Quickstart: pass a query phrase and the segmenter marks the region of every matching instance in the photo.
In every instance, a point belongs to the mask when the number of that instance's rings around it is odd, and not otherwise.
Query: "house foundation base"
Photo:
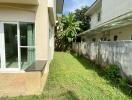
[[[42,93],[44,87],[48,76],[49,68],[49,63],[51,62],[47,62],[44,66],[46,66],[42,69],[44,70],[38,71],[40,70],[35,71],[31,71],[20,73],[0,73],[0,97],[4,97],[7,96],[12,97],[17,96],[34,95],[38,95]]]

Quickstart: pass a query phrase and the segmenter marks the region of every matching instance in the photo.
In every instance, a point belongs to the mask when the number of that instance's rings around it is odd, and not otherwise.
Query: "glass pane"
[[[22,69],[25,69],[32,65],[35,61],[35,49],[33,48],[21,48],[21,65]]]
[[[35,40],[34,28],[34,24],[30,23],[20,23],[20,36],[21,42],[21,46],[34,46]]]
[[[21,47],[21,68],[24,69],[25,69],[30,66],[35,62],[35,49],[30,47],[27,47],[28,46],[34,46],[35,42],[34,26],[34,24],[33,23],[20,23],[20,36],[21,44],[20,42],[21,46],[26,46],[25,48]]]
[[[5,48],[6,62],[6,68],[18,68],[18,53],[17,38],[17,24],[4,24],[4,28],[5,40]]]

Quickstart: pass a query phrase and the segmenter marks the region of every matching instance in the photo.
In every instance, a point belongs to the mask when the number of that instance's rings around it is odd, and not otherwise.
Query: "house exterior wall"
[[[102,22],[105,22],[112,19],[124,14],[128,13],[128,12],[132,11],[132,5],[131,7],[132,1],[132,0],[126,0],[128,1],[124,0],[102,0]]]
[[[28,4],[37,5],[39,0],[0,0],[0,3],[7,3],[20,4]]]
[[[49,21],[50,25],[49,26],[49,60],[52,60],[53,59],[54,51],[54,40],[55,30],[54,32],[55,28]]]
[[[41,95],[41,94],[43,91],[43,89],[46,83],[47,77],[48,79],[49,66],[50,62],[49,61],[46,65],[44,70],[42,71],[33,71],[31,72],[11,73],[8,72],[0,73],[0,80],[3,80],[0,83],[0,97],[13,97],[23,95],[21,96],[34,95]]]
[[[131,7],[132,1],[132,0],[126,0],[128,1],[122,0],[102,0],[102,5],[100,5],[100,9],[97,9],[92,12],[91,19],[91,28],[93,28],[103,23],[111,20],[127,13],[131,12],[132,10],[132,5]],[[97,20],[98,12],[101,11],[101,20],[98,24]]]
[[[113,30],[110,31],[110,39],[113,40],[114,35],[117,35],[118,36],[118,40],[131,40],[132,32],[132,25],[128,26],[127,26]]]
[[[131,40],[132,38],[132,25],[128,25],[130,26],[127,26],[115,29],[109,30],[104,32],[96,33],[92,33],[95,34],[89,37],[84,36],[85,40],[88,41],[92,41],[93,38],[97,39],[95,40],[97,41],[101,41],[101,38],[104,38],[102,39],[106,38],[105,42],[106,41],[114,41],[114,36],[118,36],[118,40],[117,38],[118,41],[123,40]]]
[[[56,1],[57,0],[48,0],[48,5],[49,7],[53,7],[54,14],[55,16],[54,16],[56,20]]]
[[[19,9],[4,7],[0,7],[0,20],[3,21],[14,22],[18,21],[29,22],[35,22],[35,11],[31,11]]]
[[[50,51],[52,50],[49,50],[50,41],[49,40],[49,29],[51,29],[50,26],[52,26],[50,22],[48,10],[48,0],[39,0],[40,5],[38,7],[36,14],[35,25],[36,23],[36,33],[35,31],[36,35],[36,40],[35,38],[36,42],[36,60],[51,60],[48,58],[53,58],[51,57],[50,56]],[[54,33],[54,27],[52,27],[53,35]],[[55,8],[56,8],[55,4],[54,7]],[[55,9],[54,11],[56,12]],[[52,47],[51,49],[53,49]],[[53,57],[53,54],[52,55]]]
[[[91,29],[93,29],[100,25],[104,23],[112,20],[116,18],[132,11],[132,5],[131,7],[132,1],[132,0],[126,0],[128,1],[120,0],[99,0],[103,3],[96,5],[96,7],[98,6],[101,8],[96,8],[96,11],[94,8],[89,14],[91,13]],[[107,31],[103,31],[103,32],[97,30],[98,32],[99,33],[94,33],[90,32],[90,34],[95,34],[89,37],[91,38],[88,37],[86,40],[92,41],[93,38],[96,38],[96,41],[100,41],[102,37],[103,38],[106,38],[106,41],[109,40],[113,41],[114,40],[114,36],[118,35],[118,40],[131,40],[132,29],[132,25],[126,26],[114,29],[108,29]],[[101,12],[101,20],[102,21],[98,22],[97,17],[98,19],[98,12]]]
[[[56,17],[56,0],[52,0],[54,5],[53,8],[53,13],[52,17],[49,13],[49,4],[48,6],[49,0],[39,0],[39,5],[35,5],[13,4],[4,4],[0,3],[0,23],[1,21],[16,22],[34,22],[35,24],[35,54],[36,60],[40,61],[42,60],[46,60],[46,65],[43,65],[41,66],[45,68],[40,70],[39,71],[35,69],[35,71],[23,71],[17,70],[19,71],[5,70],[0,70],[0,78],[2,81],[0,84],[0,96],[10,96],[29,95],[37,95],[41,93],[42,93],[44,86],[45,86],[48,75],[49,70],[49,66],[50,62],[53,58],[54,50],[54,32],[55,24],[51,20],[50,18]],[[2,40],[4,36],[3,28],[1,24],[1,27],[2,31],[0,30],[2,34],[0,34],[0,39]],[[33,67],[39,67],[39,65],[33,64]],[[4,39],[2,42],[5,42]],[[0,62],[2,61],[0,58]],[[56,21],[56,19],[53,20]],[[5,0],[8,1],[10,0]],[[15,1],[17,0],[12,0]]]
[[[93,28],[100,24],[101,23],[101,19],[98,23],[98,13],[101,12],[101,8],[100,8],[94,12],[91,16],[91,20],[90,25],[91,23],[91,28]]]
[[[49,0],[44,0],[39,0],[39,4],[38,5],[34,5],[30,4],[31,5],[25,4],[16,4],[9,2],[11,3],[0,3],[0,22],[31,22],[35,23],[35,55],[36,59],[34,60],[45,60],[47,61],[53,59],[54,49],[54,31],[56,19],[56,0],[50,0],[52,2],[49,3]],[[1,26],[2,30],[4,29]],[[49,5],[50,3],[52,4],[50,5]]]
[[[49,17],[50,16],[48,10],[48,2],[49,4],[48,0],[39,0],[39,6],[32,6],[28,5],[30,7],[25,6],[27,5],[14,4],[9,5],[11,4],[0,4],[0,20],[4,21],[13,22],[19,21],[24,22],[35,22],[35,40],[36,52],[35,56],[36,54],[36,60],[48,60],[54,57],[49,57],[50,55],[49,44],[50,46],[49,37],[49,29],[51,29],[50,26],[52,26],[52,32],[54,35],[54,26],[52,25],[51,24]],[[53,16],[56,16],[56,12],[55,7],[56,9],[55,0],[53,0],[54,8],[54,13],[55,15]],[[54,51],[53,47],[50,49],[53,49]],[[53,56],[53,52],[52,50],[52,54]],[[54,42],[53,38],[52,39]]]
[[[49,36],[48,38],[49,28],[49,20],[48,9],[47,5],[48,7],[48,0],[39,0],[40,5],[38,7],[36,12],[35,27],[36,28],[35,33],[35,38],[36,54],[36,60],[47,60],[48,58],[48,40]]]

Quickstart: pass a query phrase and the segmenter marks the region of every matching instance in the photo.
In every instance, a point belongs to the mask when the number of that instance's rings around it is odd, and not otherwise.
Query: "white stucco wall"
[[[132,25],[131,25],[129,26],[128,26],[116,29],[110,31],[110,39],[113,40],[114,35],[117,35],[118,36],[118,40],[130,40],[132,35]]]
[[[101,12],[101,9],[99,9],[95,11],[91,16],[91,23],[90,21],[91,25],[91,28],[93,28],[100,24],[102,19],[98,22],[98,13]]]
[[[53,7],[55,18],[56,16],[56,0],[48,0],[48,7]]]
[[[0,4],[0,21],[19,22],[19,21],[24,22],[35,22],[35,40],[36,52],[35,56],[36,54],[36,60],[49,60],[49,54],[50,54],[49,47],[50,43],[49,45],[49,32],[50,24],[51,24],[49,20],[51,19],[48,17],[54,17],[50,15],[48,11],[48,0],[39,0],[39,4],[38,6],[30,5],[11,4]],[[54,8],[55,9],[56,9],[56,5],[55,5],[56,0],[53,0]],[[53,55],[53,49],[54,51],[53,43],[51,43],[52,47],[52,53],[51,55]],[[54,35],[52,35],[52,39],[54,42]],[[57,12],[54,9],[54,14]],[[53,32],[51,33],[54,33],[54,28],[53,30],[52,28]],[[56,16],[56,15],[53,15],[55,16]]]
[[[85,42],[81,43],[80,47],[79,48],[81,52],[82,55],[90,60],[94,61],[97,64],[103,66],[101,67],[105,67],[110,64],[112,64],[113,66],[113,64],[118,66],[121,70],[122,75],[126,76],[129,80],[130,81],[132,82],[132,78],[131,80],[132,74],[132,56],[129,55],[132,55],[131,48],[132,50],[132,41],[121,41],[119,42],[103,42],[89,43]],[[78,50],[75,49],[78,48],[78,44],[73,43],[73,50],[78,53]]]
[[[54,31],[54,27],[50,22],[49,20],[49,60],[52,60],[53,59],[54,51],[54,36],[55,32]]]
[[[16,21],[31,22],[35,22],[35,11],[33,12],[34,11],[29,11],[17,9],[5,7],[0,7],[0,20],[3,21]]]
[[[118,17],[130,12],[132,12],[132,8],[131,3],[132,5],[132,0],[102,0],[102,7],[100,4],[101,8],[101,21],[98,23],[97,21],[98,11],[100,11],[100,9],[99,9],[92,11],[91,20],[91,28],[94,28],[95,26],[99,26],[98,25],[111,20]]]
[[[106,37],[107,41],[108,41],[109,38],[111,40],[109,41],[114,41],[114,36],[117,35],[118,36],[118,40],[131,40],[132,34],[132,25],[128,25],[130,26],[127,26],[119,28],[106,31],[105,32],[91,33],[89,34],[95,34],[88,37],[87,35],[81,37],[86,39],[84,40],[87,42],[88,41],[92,41],[93,38],[96,38],[96,41],[100,41],[100,39]]]
[[[102,0],[102,22],[104,22],[112,19],[119,16],[131,11],[132,11],[132,0]]]
[[[49,4],[48,0],[39,0],[40,5],[39,5],[36,13],[36,17],[35,21],[36,25],[36,33],[35,31],[36,35],[35,39],[36,41],[36,60],[50,60],[52,56],[50,56],[54,54],[53,53],[51,55],[51,49],[49,49],[50,47],[50,43],[49,30],[51,26],[50,19],[49,17],[52,17],[54,16],[50,16],[49,12],[48,11],[48,2]],[[53,52],[54,49],[52,49],[52,53]],[[52,28],[53,32],[54,34],[54,31]],[[55,8],[55,5],[54,6]]]

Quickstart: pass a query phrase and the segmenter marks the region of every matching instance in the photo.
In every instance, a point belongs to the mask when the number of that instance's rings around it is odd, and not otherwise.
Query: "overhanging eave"
[[[64,2],[64,0],[56,0],[56,13],[58,14],[62,14],[63,10]]]
[[[129,12],[125,14],[116,18],[111,20],[107,22],[105,22],[97,26],[92,29],[90,29],[86,31],[79,34],[78,36],[83,36],[81,35],[89,34],[89,35],[94,33],[97,32],[101,32],[114,29],[122,27],[129,25],[131,25],[132,23],[132,12]]]
[[[38,0],[0,0],[0,3],[10,3],[19,4],[23,4],[34,5],[38,5],[39,4]]]

